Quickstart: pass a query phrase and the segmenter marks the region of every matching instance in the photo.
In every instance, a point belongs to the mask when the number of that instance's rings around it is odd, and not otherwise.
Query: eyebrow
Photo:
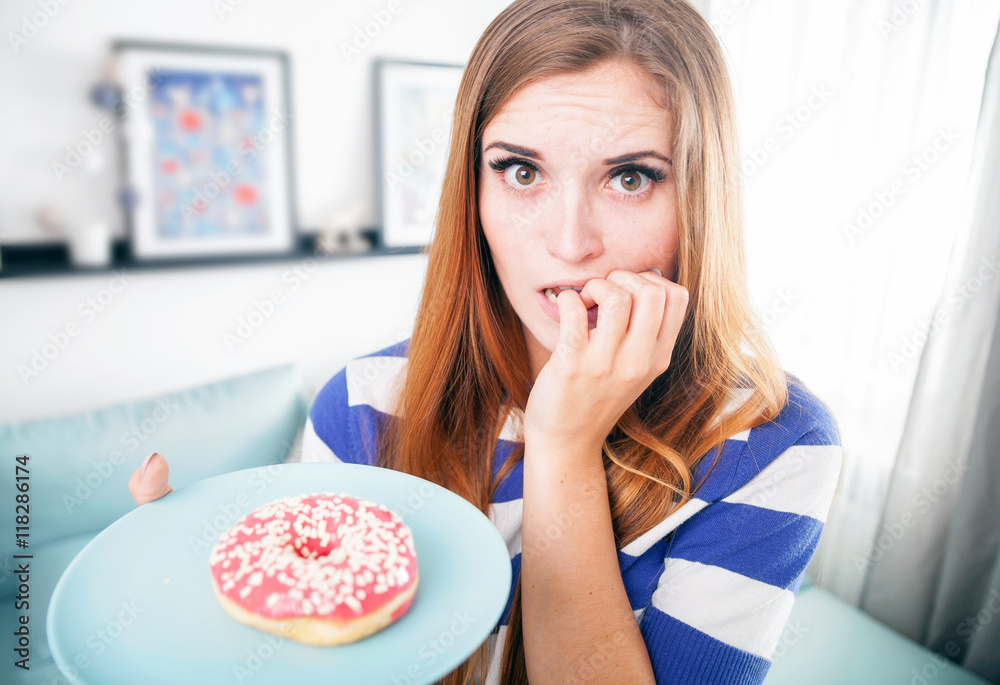
[[[672,165],[671,159],[653,150],[646,150],[637,152],[629,153],[613,158],[604,159],[602,163],[607,166],[617,165],[630,162],[649,157],[658,159]],[[543,155],[538,151],[528,148],[501,141],[496,141],[484,148],[483,153],[491,149],[496,148],[502,149],[515,154],[536,159],[540,161],[544,161]]]

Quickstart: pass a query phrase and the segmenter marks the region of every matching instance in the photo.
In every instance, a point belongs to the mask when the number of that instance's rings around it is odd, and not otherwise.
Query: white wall
[[[293,103],[297,193],[300,224],[313,230],[333,211],[358,197],[365,204],[370,222],[373,216],[371,61],[377,55],[436,62],[465,63],[478,36],[508,2],[504,0],[356,0],[352,2],[312,0],[3,0],[0,4],[0,84],[0,241],[21,242],[48,238],[35,225],[34,216],[39,206],[58,204],[71,221],[86,201],[106,207],[113,195],[115,157],[114,142],[106,141],[99,146],[106,163],[96,190],[86,186],[86,175],[78,172],[58,182],[51,164],[65,160],[67,146],[75,146],[106,114],[86,104],[88,89],[101,75],[108,44],[115,39],[139,39],[287,49],[292,58]],[[349,60],[343,52],[366,27],[375,36]],[[36,15],[46,21],[25,43],[11,44],[10,34],[22,34]],[[46,18],[39,3],[58,8],[51,18]],[[386,26],[371,23],[380,15]]]
[[[112,199],[117,182],[116,147],[111,137],[100,143],[92,160],[101,171],[89,175],[79,170],[59,182],[51,167],[106,115],[86,102],[90,86],[101,76],[109,43],[117,38],[277,48],[290,52],[292,67],[296,190],[299,224],[313,231],[333,212],[360,198],[370,226],[374,220],[371,61],[380,56],[435,62],[465,63],[478,36],[508,0],[360,0],[351,2],[310,0],[3,0],[0,13],[0,242],[18,243],[60,239],[36,226],[35,215],[42,206],[56,206],[71,221],[96,211],[115,215],[115,235],[125,235]],[[0,423],[52,416],[148,397],[288,361],[300,363],[308,392],[313,392],[348,360],[409,336],[426,266],[424,255],[328,259],[295,288],[297,262],[137,271],[99,314],[85,302],[109,287],[110,273],[0,280]],[[286,298],[243,345],[229,350],[223,336],[276,288]],[[44,348],[75,324],[64,349]],[[343,49],[358,42],[361,54],[347,57]],[[33,359],[42,371],[23,378]],[[356,36],[367,29],[372,36],[364,46]],[[55,9],[50,18],[43,15],[43,4]],[[28,36],[25,42],[9,40],[11,35]],[[34,357],[46,350],[53,358]],[[30,25],[43,24],[34,34]]]
[[[425,255],[388,256],[174,269],[125,272],[123,287],[112,273],[0,280],[0,424],[53,416],[155,396],[285,362],[298,362],[309,398],[351,358],[372,352],[409,337],[426,269]],[[235,345],[240,319],[248,321],[258,304],[278,293],[268,316],[254,316],[244,343]]]

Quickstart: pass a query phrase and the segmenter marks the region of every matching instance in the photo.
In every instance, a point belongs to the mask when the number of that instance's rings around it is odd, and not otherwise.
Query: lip
[[[544,295],[544,288],[536,293],[541,308],[550,318],[557,322],[560,321],[558,306],[556,303],[552,302]],[[588,328],[592,329],[596,326],[599,306],[595,304],[593,307],[588,308],[587,312],[588,318]],[[566,282],[561,285],[571,285]],[[557,286],[545,286],[548,288]]]
[[[576,280],[570,280],[560,281],[541,286],[538,290],[543,293],[545,289],[550,288],[555,289],[560,286],[569,286],[582,288],[588,281],[594,278],[603,278],[598,276],[593,276],[582,279]]]

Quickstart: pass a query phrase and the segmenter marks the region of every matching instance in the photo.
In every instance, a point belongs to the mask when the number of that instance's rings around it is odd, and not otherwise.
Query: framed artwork
[[[285,52],[123,41],[113,45],[122,92],[119,104],[126,188],[126,208],[132,254],[138,260],[168,260],[290,252],[295,246],[291,144],[292,114],[289,105],[289,63]]]
[[[380,243],[385,248],[405,248],[424,247],[431,242],[442,187],[450,140],[454,106],[463,70],[462,65],[421,63],[378,59],[375,63],[376,158]]]

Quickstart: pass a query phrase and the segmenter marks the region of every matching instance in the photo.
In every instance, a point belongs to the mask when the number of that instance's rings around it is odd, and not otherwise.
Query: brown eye
[[[651,180],[647,174],[634,169],[620,172],[614,175],[611,179],[610,185],[615,190],[629,194],[633,194],[646,188],[650,184]]]
[[[518,166],[515,171],[515,178],[520,185],[530,185],[534,182],[536,175],[535,170],[525,166]]]
[[[503,172],[507,183],[525,188],[540,184],[542,180],[536,169],[524,163],[518,163],[514,162],[506,166]]]

